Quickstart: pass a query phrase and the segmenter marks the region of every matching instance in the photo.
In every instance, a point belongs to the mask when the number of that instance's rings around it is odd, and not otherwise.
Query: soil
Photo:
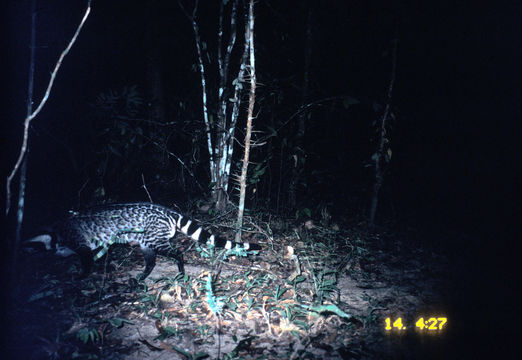
[[[84,279],[79,279],[79,261],[73,257],[61,258],[43,252],[24,250],[11,305],[8,312],[9,332],[5,340],[7,353],[12,359],[235,359],[414,359],[479,358],[481,349],[473,345],[484,334],[470,327],[474,312],[469,308],[472,284],[468,284],[470,260],[458,251],[448,251],[448,246],[427,245],[414,233],[392,234],[312,226],[283,232],[279,235],[254,234],[253,238],[264,247],[261,253],[240,258],[230,257],[222,262],[203,257],[194,249],[186,254],[185,276],[179,274],[174,259],[159,256],[155,269],[142,284],[133,280],[143,268],[144,262],[137,248],[118,246],[112,247],[108,257],[97,262],[93,273]],[[424,318],[424,327],[417,321]]]

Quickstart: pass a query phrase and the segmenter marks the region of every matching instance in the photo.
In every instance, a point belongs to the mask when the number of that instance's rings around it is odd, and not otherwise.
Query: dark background
[[[395,118],[391,135],[393,156],[381,193],[377,223],[393,222],[418,229],[426,236],[423,240],[436,243],[467,258],[465,267],[480,298],[482,284],[488,288],[486,298],[479,299],[480,305],[502,305],[506,298],[516,295],[519,267],[520,169],[521,72],[520,5],[485,2],[405,1],[313,1],[313,26],[310,101],[345,95],[358,99],[360,104],[345,110],[339,101],[313,106],[304,145],[308,156],[304,177],[308,185],[298,191],[298,207],[303,208],[322,202],[331,206],[333,218],[366,217],[372,182],[372,168],[366,167],[375,148],[371,123],[380,116],[371,109],[374,102],[383,103],[391,71],[390,43],[396,33],[399,40],[396,81],[393,96]],[[99,94],[136,85],[147,102],[147,56],[156,55],[169,105],[168,120],[190,124],[182,129],[173,127],[169,150],[180,156],[190,153],[192,137],[195,132],[201,158],[194,170],[202,184],[208,184],[205,141],[202,135],[200,75],[192,70],[196,57],[192,28],[175,1],[94,1],[91,15],[72,50],[62,65],[49,100],[31,127],[25,223],[39,225],[63,211],[78,205],[78,192],[87,179],[91,179],[82,196],[89,199],[100,185],[96,181],[97,147],[102,140],[95,130],[103,120],[92,106]],[[267,131],[267,126],[283,123],[299,110],[304,63],[306,1],[260,1],[256,3],[256,58],[258,82],[256,130]],[[11,169],[21,142],[27,90],[30,28],[30,1],[10,1],[7,22],[7,103],[1,140],[5,148],[4,172]],[[85,1],[38,2],[36,43],[35,102],[39,103],[56,60],[70,39],[83,15]],[[105,179],[106,196],[114,201],[148,200],[141,187],[141,174],[162,173],[138,156],[133,158],[133,172],[118,180],[116,174]],[[279,160],[291,164],[288,158],[277,159],[281,139],[295,133],[296,120],[282,128],[273,148],[253,149],[254,161],[273,151],[273,162],[261,183],[257,200],[270,209],[275,209],[273,184],[277,183]],[[154,200],[167,204],[205,196],[194,186],[181,187],[166,174],[163,187],[151,185]],[[217,5],[210,1],[201,2],[199,18],[202,36],[215,56],[217,20]],[[72,162],[85,165],[81,171],[73,171]],[[279,214],[294,213],[295,209],[278,208]],[[171,159],[167,167],[179,169],[179,164]],[[266,178],[270,176],[274,179],[271,188]]]

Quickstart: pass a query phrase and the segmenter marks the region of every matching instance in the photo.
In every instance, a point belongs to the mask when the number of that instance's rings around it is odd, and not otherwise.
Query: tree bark
[[[251,140],[253,113],[255,102],[256,79],[255,64],[254,31],[254,1],[250,0],[249,4],[248,23],[244,26],[248,27],[247,35],[245,41],[248,45],[249,51],[249,64],[250,86],[249,102],[247,120],[245,140],[245,149],[240,180],[240,196],[237,222],[236,227],[237,230],[235,238],[235,242],[241,242],[243,218],[245,204],[246,184],[247,173],[248,169]]]
[[[198,1],[196,0],[194,9],[191,15],[186,12],[180,0],[178,0],[179,5],[191,22],[194,32],[198,58],[198,64],[201,76],[202,88],[203,111],[208,149],[210,157],[210,178],[213,185],[212,198],[218,211],[225,211],[228,200],[228,188],[233,151],[234,134],[238,116],[243,75],[245,68],[242,61],[237,79],[233,81],[234,89],[233,101],[229,99],[231,91],[228,82],[231,55],[236,41],[236,29],[238,0],[233,0],[230,18],[230,36],[226,48],[223,48],[223,34],[224,12],[225,2],[220,2],[218,25],[218,45],[217,58],[219,83],[218,88],[216,120],[211,124],[208,112],[208,89],[206,81],[206,71],[203,61],[202,46],[196,16]],[[231,112],[229,102],[233,102]]]

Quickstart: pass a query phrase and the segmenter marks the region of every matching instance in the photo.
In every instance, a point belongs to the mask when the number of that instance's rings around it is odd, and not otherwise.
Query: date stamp
[[[399,332],[409,330],[413,328],[417,331],[421,332],[440,333],[444,331],[448,322],[448,318],[444,316],[428,316],[430,317],[420,316],[412,325],[407,323],[403,318],[399,316],[394,318],[390,317],[385,318],[384,323],[384,329],[386,333]]]

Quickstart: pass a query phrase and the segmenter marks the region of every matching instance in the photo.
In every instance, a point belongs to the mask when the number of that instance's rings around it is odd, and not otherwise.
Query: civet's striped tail
[[[224,248],[230,250],[236,247],[240,248],[246,251],[249,250],[261,250],[261,247],[257,244],[251,244],[247,242],[239,243],[233,241],[227,240],[221,238],[217,238],[212,234],[205,230],[199,225],[193,222],[180,214],[179,215],[176,225],[177,230],[197,241],[201,243],[207,243],[218,248]]]
[[[214,246],[229,249],[238,249],[238,253],[247,250],[262,250],[259,245],[246,243],[240,244],[227,240],[217,238],[197,224],[172,209],[149,203],[131,203],[110,205],[94,209],[74,215],[58,224],[49,235],[40,235],[28,241],[33,242],[42,242],[48,250],[54,250],[58,256],[67,256],[73,254],[78,254],[82,262],[85,276],[89,273],[93,262],[103,256],[111,245],[117,243],[136,243],[140,245],[146,264],[145,271],[139,276],[142,280],[147,277],[155,266],[156,252],[167,252],[177,259],[179,272],[184,272],[183,259],[183,253],[180,249],[179,242],[174,237],[178,231],[201,243],[208,243]]]

